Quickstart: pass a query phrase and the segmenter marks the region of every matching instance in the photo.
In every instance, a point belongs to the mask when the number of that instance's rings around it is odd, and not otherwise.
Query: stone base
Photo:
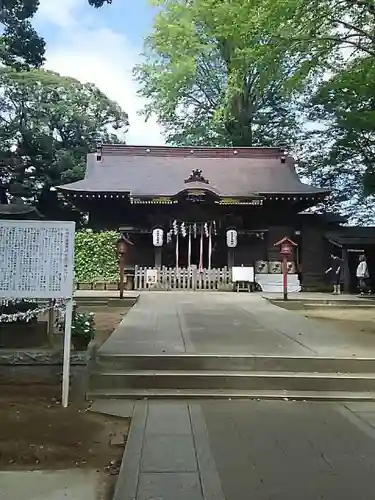
[[[0,349],[0,391],[6,387],[7,392],[15,390],[16,394],[20,387],[25,396],[29,393],[42,395],[45,391],[50,392],[52,389],[54,393],[59,394],[61,390],[63,357],[63,352],[53,352],[46,350],[32,350]],[[87,385],[87,376],[88,364],[90,361],[91,352],[71,352],[70,377],[70,381],[71,395],[73,399],[80,400],[84,399]]]
[[[48,343],[48,321],[43,321],[41,322],[35,322],[23,323],[19,322],[13,323],[6,323],[0,324],[0,348],[31,348],[43,346]]]

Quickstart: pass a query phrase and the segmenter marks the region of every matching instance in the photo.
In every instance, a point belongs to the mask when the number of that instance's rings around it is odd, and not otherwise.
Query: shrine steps
[[[151,398],[209,398],[312,399],[359,399],[370,400],[375,399],[375,359],[363,358],[283,357],[279,356],[209,355],[184,354],[178,355],[115,355],[107,354],[99,356],[90,377],[88,398],[128,398],[132,399]]]
[[[217,399],[222,399],[273,400],[298,401],[375,401],[375,392],[320,391],[272,391],[260,390],[256,391],[220,390],[171,390],[151,389],[145,390],[125,389],[119,390],[114,389],[110,390],[97,390],[87,393],[87,399],[91,401],[100,399],[113,400],[119,399],[134,400],[141,400],[145,399],[162,400]]]

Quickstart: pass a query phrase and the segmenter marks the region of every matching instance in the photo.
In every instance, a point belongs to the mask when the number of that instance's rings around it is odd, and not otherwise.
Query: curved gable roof
[[[97,153],[88,155],[86,174],[83,180],[58,187],[63,191],[82,192],[128,193],[134,196],[173,196],[189,187],[184,181],[194,169],[199,169],[209,182],[209,186],[213,187],[221,196],[244,197],[256,194],[264,195],[271,194],[322,194],[328,191],[307,185],[301,182],[294,168],[294,160],[288,156],[284,164],[282,161],[283,151],[277,148],[181,148],[177,147],[109,145],[100,150],[101,160],[97,162]]]

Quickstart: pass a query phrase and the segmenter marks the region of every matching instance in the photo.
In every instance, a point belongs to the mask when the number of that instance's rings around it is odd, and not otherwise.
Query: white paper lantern
[[[232,229],[231,230],[227,230],[226,237],[227,235],[227,246],[230,248],[235,248],[237,245],[237,231]]]
[[[155,228],[157,229],[154,229],[152,234],[153,238],[153,245],[156,247],[161,247],[163,244],[163,230],[159,228]]]

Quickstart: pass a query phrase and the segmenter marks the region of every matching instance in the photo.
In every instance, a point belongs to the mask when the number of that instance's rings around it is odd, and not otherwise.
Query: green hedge
[[[118,281],[118,259],[116,253],[116,243],[120,235],[115,231],[94,232],[89,229],[76,232],[75,239],[75,280],[78,282],[98,282],[103,281],[107,282],[114,281]]]

